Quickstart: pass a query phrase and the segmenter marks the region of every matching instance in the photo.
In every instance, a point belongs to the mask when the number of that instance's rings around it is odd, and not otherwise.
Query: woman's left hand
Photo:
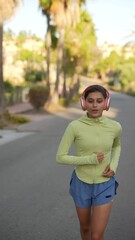
[[[107,165],[103,173],[103,176],[106,177],[110,178],[111,177],[115,175],[115,172],[112,170],[110,170],[110,165]]]

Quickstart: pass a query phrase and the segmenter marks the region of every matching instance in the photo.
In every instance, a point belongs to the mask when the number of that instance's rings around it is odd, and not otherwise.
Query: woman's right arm
[[[78,165],[98,164],[99,164],[99,162],[97,158],[97,154],[95,153],[94,153],[90,155],[83,156],[79,156],[69,155],[69,150],[76,137],[74,131],[72,124],[69,124],[62,138],[59,146],[58,149],[56,156],[56,162],[61,164]]]

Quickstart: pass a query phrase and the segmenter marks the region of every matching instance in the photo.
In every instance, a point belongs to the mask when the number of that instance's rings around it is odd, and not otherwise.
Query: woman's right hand
[[[99,163],[103,163],[102,162],[104,158],[104,153],[100,152],[98,152],[97,154],[96,152],[97,159]]]

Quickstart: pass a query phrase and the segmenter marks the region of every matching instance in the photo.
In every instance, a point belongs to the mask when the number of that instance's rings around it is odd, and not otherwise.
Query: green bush
[[[10,93],[13,91],[13,87],[11,83],[8,81],[6,81],[4,82],[5,92]]]
[[[10,121],[13,123],[22,124],[27,123],[30,121],[26,118],[18,115],[11,115],[10,117]]]
[[[22,124],[30,122],[28,121],[30,120],[22,116],[10,114],[7,110],[4,115],[5,120],[9,122],[9,123],[18,124]]]
[[[27,82],[36,83],[36,82],[40,82],[44,80],[45,80],[45,72],[42,70],[36,70],[32,69],[30,70],[29,69],[25,70],[25,72],[24,77]]]
[[[49,89],[47,87],[39,86],[33,86],[35,87],[31,87],[29,91],[29,95],[28,93],[30,103],[31,103],[36,110],[38,110],[43,107],[48,98],[49,94]]]

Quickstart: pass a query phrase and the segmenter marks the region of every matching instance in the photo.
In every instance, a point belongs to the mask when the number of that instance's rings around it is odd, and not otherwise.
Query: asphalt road
[[[69,109],[65,112],[60,113],[56,115],[49,115],[40,121],[22,125],[19,130],[28,134],[21,135],[20,138],[17,138],[0,146],[0,240],[80,240],[79,226],[74,205],[68,191],[70,178],[73,168],[69,166],[64,166],[56,164],[55,160],[55,156],[58,145],[65,128],[70,120],[80,117],[82,113],[80,106],[76,106]],[[119,182],[118,194],[115,200],[109,224],[106,232],[106,236],[105,240],[135,240],[135,189],[134,185],[135,167],[134,153],[135,145],[135,98],[127,96],[123,94],[116,94],[112,93],[111,110],[105,114],[108,116],[121,122],[123,128],[122,141],[122,152],[119,167],[117,173],[117,179]]]

